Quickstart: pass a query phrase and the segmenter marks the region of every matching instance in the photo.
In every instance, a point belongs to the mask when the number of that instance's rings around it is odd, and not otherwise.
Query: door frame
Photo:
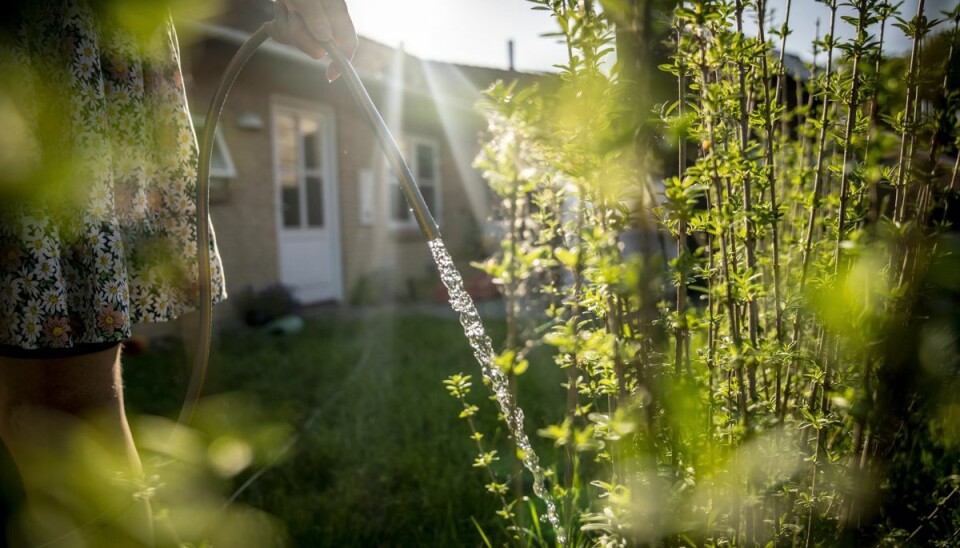
[[[321,117],[321,129],[323,140],[321,147],[321,159],[325,167],[324,172],[329,182],[324,189],[331,200],[325,200],[324,225],[330,232],[331,246],[332,274],[334,290],[332,300],[340,302],[344,301],[343,260],[341,237],[340,176],[337,151],[337,122],[334,109],[324,104],[284,95],[272,94],[269,99],[269,137],[271,142],[272,164],[273,207],[275,220],[275,240],[277,248],[277,265],[278,281],[282,284],[282,257],[283,206],[280,184],[280,171],[279,142],[277,132],[277,114],[281,112],[304,113]]]

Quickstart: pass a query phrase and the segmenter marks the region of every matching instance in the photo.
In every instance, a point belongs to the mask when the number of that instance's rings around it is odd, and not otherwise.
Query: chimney
[[[515,71],[514,58],[514,40],[511,38],[508,42],[508,67],[510,71]]]

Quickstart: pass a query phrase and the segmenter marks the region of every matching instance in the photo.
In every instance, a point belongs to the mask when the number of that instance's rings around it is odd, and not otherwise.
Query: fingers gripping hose
[[[270,35],[270,22],[255,32],[240,48],[228,64],[218,84],[206,114],[201,140],[197,186],[197,214],[199,297],[199,332],[191,377],[178,421],[182,425],[188,425],[191,421],[202,390],[208,366],[212,329],[212,289],[210,249],[209,190],[210,165],[216,130],[225,100],[239,73],[258,48]],[[338,67],[351,94],[374,133],[390,164],[399,179],[401,188],[422,231],[429,241],[440,237],[439,229],[426,204],[413,176],[388,128],[365,89],[358,75],[350,62],[334,42],[324,42],[324,47]]]

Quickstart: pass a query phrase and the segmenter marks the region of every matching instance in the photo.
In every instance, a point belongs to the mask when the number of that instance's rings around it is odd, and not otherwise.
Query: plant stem
[[[781,97],[781,92],[784,91],[782,85],[786,71],[785,62],[786,48],[787,38],[789,34],[789,23],[792,5],[792,0],[787,0],[784,23],[781,27],[781,43],[778,62],[778,67],[776,84],[774,96],[786,106],[786,100],[785,96]],[[758,37],[762,41],[764,41],[763,33],[764,23],[764,19],[763,12],[765,12],[766,0],[758,0],[758,11],[762,13],[758,18],[758,22],[760,33]]]
[[[852,152],[852,138],[858,115],[859,107],[860,71],[860,62],[862,54],[862,48],[866,42],[866,21],[868,13],[868,0],[860,0],[857,5],[858,14],[857,35],[855,40],[852,66],[850,98],[847,107],[847,118],[844,138],[839,209],[837,225],[837,234],[834,258],[834,274],[839,272],[844,234],[849,188],[849,165]]]
[[[765,142],[766,146],[767,180],[770,191],[771,209],[774,217],[771,223],[773,274],[774,282],[774,302],[776,335],[778,344],[783,345],[783,337],[780,286],[779,217],[779,208],[776,191],[776,169],[774,151],[774,124],[771,110],[773,106],[771,102],[767,57],[765,51],[761,58],[761,77],[763,84],[763,103],[768,106],[765,110],[766,137]],[[758,38],[762,43],[766,43],[764,24],[766,1],[758,0]],[[775,408],[778,408],[781,394],[782,372],[782,366],[778,360],[776,367],[775,376]],[[777,89],[775,97],[779,98],[780,92],[780,85],[783,74],[783,51],[781,51],[780,66],[777,81]],[[785,21],[784,26],[784,42],[788,26]],[[790,2],[788,0],[787,11],[787,21],[789,18]]]
[[[686,322],[684,317],[686,305],[685,260],[686,255],[685,242],[687,227],[686,212],[681,212],[676,241],[677,262],[679,274],[679,281],[676,298],[676,309],[677,325],[675,329],[675,366],[674,371],[675,377],[679,378],[682,370],[683,353],[686,334]],[[686,166],[686,136],[681,133],[678,137],[678,180],[682,181]],[[684,114],[685,92],[685,81],[682,64],[680,64],[677,80],[678,88],[678,115],[682,122]],[[679,26],[676,31],[678,44],[679,45],[681,38]]]
[[[895,188],[896,198],[895,203],[896,221],[902,223],[906,210],[907,192],[905,187],[906,175],[909,170],[913,153],[913,138],[915,134],[913,110],[914,95],[918,89],[918,79],[917,70],[922,37],[923,33],[918,29],[914,29],[913,42],[908,72],[903,124],[900,147],[897,180]],[[925,4],[925,0],[919,0],[917,15],[915,21],[917,25],[921,24]]]
[[[875,136],[879,119],[879,96],[881,63],[883,56],[883,49],[885,37],[885,30],[887,21],[893,12],[890,4],[885,4],[880,7],[880,31],[874,66],[874,81],[869,118],[869,128],[866,140],[865,148],[869,154],[871,144]],[[880,210],[879,195],[876,181],[869,181],[867,219],[872,224],[877,222],[880,217]]]
[[[818,139],[816,163],[814,167],[814,185],[812,201],[807,223],[801,265],[801,276],[799,285],[800,293],[804,289],[809,267],[813,235],[823,183],[823,169],[827,129],[828,115],[830,109],[829,84],[833,74],[833,45],[837,8],[837,1],[833,0],[830,5],[831,15],[829,36],[830,42],[827,52],[827,63],[825,77],[825,84],[822,90],[823,96],[823,103],[821,112],[820,129]],[[800,321],[799,312],[795,330],[794,343],[797,338],[796,332],[799,328]]]
[[[831,13],[827,62],[825,77],[825,84],[822,90],[823,96],[823,103],[821,113],[820,128],[817,144],[817,157],[814,169],[814,186],[812,200],[807,221],[801,263],[801,270],[798,293],[803,294],[807,277],[812,247],[812,242],[817,213],[819,208],[823,182],[823,168],[828,116],[830,104],[828,86],[833,74],[833,46],[837,9],[837,1],[833,0],[830,5]],[[795,351],[799,351],[800,336],[802,332],[803,314],[803,308],[798,308],[796,315],[792,339],[792,345]],[[788,376],[784,397],[784,404],[781,408],[781,418],[786,414],[786,401],[789,396],[791,372]],[[797,365],[797,359],[795,355],[788,371],[792,371]]]
[[[739,388],[738,408],[748,424],[745,386],[741,352],[742,346],[742,341],[737,323],[737,313],[731,289],[731,261],[726,239],[727,229],[721,222],[717,232],[720,239],[721,255],[721,263],[725,285],[725,297],[724,301],[727,309],[729,332],[737,351],[736,366]],[[705,112],[705,118],[708,134],[707,140],[712,146],[702,151],[710,160],[712,183],[718,199],[714,203],[718,219],[723,219],[723,193],[716,154],[714,148],[715,138],[712,112]],[[701,94],[701,113],[706,107],[706,93],[709,79],[706,58],[706,48],[701,36],[699,40],[701,76],[700,90]]]
[[[926,220],[929,213],[928,203],[931,197],[933,184],[937,180],[940,150],[942,145],[942,136],[950,133],[950,125],[956,113],[956,109],[946,108],[936,121],[937,125],[933,129],[933,135],[929,155],[929,176],[924,187],[925,193],[919,209],[921,225]],[[941,86],[941,96],[945,105],[949,103],[949,80],[951,68],[955,62],[956,44],[960,22],[960,16],[955,18],[950,45],[944,68],[944,75]],[[951,180],[951,189],[954,184]]]
[[[949,187],[949,191],[952,193],[956,192],[957,188],[958,174],[960,171],[960,149],[958,152],[952,171],[951,179]]]
[[[756,258],[755,253],[756,243],[752,218],[753,212],[751,175],[748,169],[743,173],[742,190],[744,205],[744,219],[746,235],[745,242],[745,248],[747,267],[747,276],[751,276],[756,270]],[[750,137],[749,124],[749,114],[747,108],[746,70],[742,57],[738,57],[737,65],[739,82],[739,99],[740,109],[739,124],[740,136],[739,151],[741,159],[745,160]],[[752,350],[756,350],[758,346],[758,305],[755,298],[751,298],[748,302],[748,334]],[[751,358],[748,369],[748,377],[751,400],[757,400],[756,360]],[[735,14],[738,35],[743,36],[743,26],[742,22],[744,6],[741,0],[737,0]]]
[[[505,518],[509,519],[522,544],[527,542],[524,538],[526,530],[520,526],[514,513],[510,511],[510,506],[501,492],[496,492],[505,513]],[[467,420],[472,436],[475,441],[480,454],[487,453],[478,433],[479,432],[472,416],[467,416]],[[490,481],[494,484],[498,483],[496,476],[490,466],[485,466]],[[458,398],[464,408],[469,407],[462,394]]]

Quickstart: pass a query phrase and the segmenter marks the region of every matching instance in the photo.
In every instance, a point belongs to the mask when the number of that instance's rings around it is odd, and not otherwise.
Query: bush
[[[283,285],[277,284],[257,291],[250,287],[245,288],[237,298],[239,311],[245,323],[252,327],[264,326],[272,321],[286,316],[299,314],[301,310],[301,304],[297,301],[290,288]]]
[[[538,430],[560,453],[552,484],[571,543],[701,545],[955,544],[960,524],[958,305],[956,216],[958,153],[957,29],[960,7],[941,20],[923,12],[911,18],[884,1],[852,1],[853,16],[839,16],[837,0],[825,1],[832,13],[828,33],[813,45],[821,63],[791,75],[767,36],[777,36],[782,51],[790,28],[766,29],[766,1],[605,2],[602,13],[589,2],[533,0],[534,7],[552,13],[571,54],[557,81],[522,89],[499,82],[486,92],[490,136],[477,162],[497,196],[504,237],[500,251],[480,266],[501,286],[507,308],[507,336],[496,362],[512,378],[524,373],[529,350],[548,345],[566,378],[564,419]],[[521,544],[553,543],[554,532],[540,530],[536,516],[544,508],[525,504],[506,476],[490,475],[487,489],[499,500],[506,535]],[[461,375],[446,380],[466,420],[475,415],[467,378]],[[898,29],[913,40],[913,52],[903,58],[885,56],[885,40]],[[494,459],[514,460],[512,449],[485,442],[474,466],[485,468]],[[852,39],[839,39],[842,24],[853,27]],[[470,435],[481,441],[484,433],[471,424]],[[638,243],[628,254],[625,233]],[[617,63],[604,61],[616,46]],[[657,5],[670,16],[657,20]]]

